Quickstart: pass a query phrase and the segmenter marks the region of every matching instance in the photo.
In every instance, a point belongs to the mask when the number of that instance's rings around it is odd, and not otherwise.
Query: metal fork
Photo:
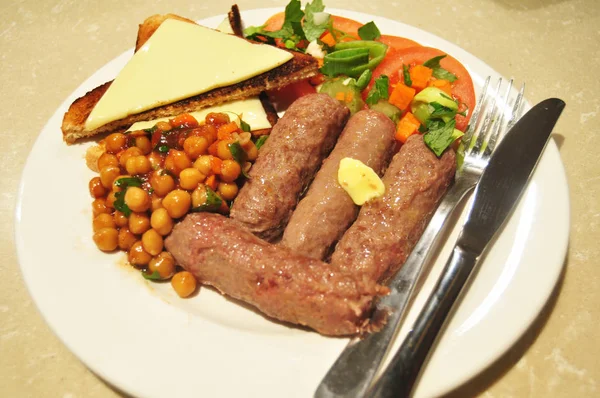
[[[379,301],[376,312],[389,311],[387,322],[379,332],[368,335],[362,339],[354,338],[345,349],[328,372],[315,392],[316,398],[343,397],[360,397],[364,395],[372,382],[394,338],[405,315],[409,301],[413,299],[414,288],[420,280],[422,272],[440,243],[440,238],[448,227],[448,220],[457,207],[478,182],[498,140],[517,120],[520,115],[524,89],[523,84],[512,104],[512,111],[509,107],[513,80],[509,81],[504,95],[501,94],[502,78],[499,79],[495,90],[489,91],[490,76],[485,81],[481,94],[472,115],[470,123],[461,142],[461,150],[464,154],[463,161],[458,167],[454,183],[443,198],[422,236],[403,266],[390,284],[390,294]],[[505,109],[509,109],[508,120],[505,125]]]

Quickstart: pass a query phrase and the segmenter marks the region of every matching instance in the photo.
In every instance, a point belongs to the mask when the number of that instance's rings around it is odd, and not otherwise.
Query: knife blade
[[[464,286],[487,246],[503,225],[523,192],[548,141],[551,132],[565,106],[563,100],[552,98],[539,103],[521,118],[506,135],[495,150],[475,190],[473,202],[451,255],[433,291],[410,331],[391,361],[384,373],[368,393],[367,397],[405,397],[410,395],[433,346],[445,324],[452,309]]]

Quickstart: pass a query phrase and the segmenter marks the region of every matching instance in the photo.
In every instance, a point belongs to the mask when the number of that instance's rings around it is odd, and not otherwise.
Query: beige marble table
[[[600,395],[599,341],[597,337],[600,312],[599,266],[600,262],[600,166],[598,144],[600,97],[600,2],[593,0],[522,0],[387,1],[327,0],[327,6],[366,12],[409,23],[452,41],[489,64],[503,75],[527,82],[527,96],[533,103],[553,95],[564,99],[568,105],[554,132],[567,173],[571,198],[571,217],[570,244],[563,277],[539,318],[513,348],[482,374],[452,394],[458,397],[480,395],[490,397],[579,397]],[[1,85],[0,108],[3,121],[0,125],[0,193],[0,335],[0,397],[108,397],[120,395],[88,370],[49,330],[31,300],[21,276],[15,252],[13,232],[16,194],[21,173],[28,153],[45,122],[67,96],[98,68],[133,45],[138,23],[150,14],[171,12],[198,19],[226,12],[229,4],[204,1],[176,0],[166,1],[3,0],[0,4],[2,16],[0,23]],[[282,6],[282,1],[253,0],[238,2],[242,9]],[[63,183],[50,169],[48,177]]]

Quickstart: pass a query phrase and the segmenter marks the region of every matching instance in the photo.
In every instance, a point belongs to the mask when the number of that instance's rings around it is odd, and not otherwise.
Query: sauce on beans
[[[127,252],[129,264],[141,270],[147,279],[162,280],[173,278],[172,284],[179,296],[187,297],[196,290],[196,282],[183,271],[179,271],[172,256],[164,250],[164,239],[171,231],[175,223],[189,212],[198,211],[209,211],[228,214],[230,205],[235,198],[247,172],[259,152],[251,133],[243,130],[227,113],[209,113],[201,123],[189,114],[180,115],[166,122],[158,122],[153,128],[125,133],[114,133],[106,137],[102,144],[105,150],[97,161],[98,175],[89,180],[89,191],[92,197],[94,242],[101,251],[121,250]]]

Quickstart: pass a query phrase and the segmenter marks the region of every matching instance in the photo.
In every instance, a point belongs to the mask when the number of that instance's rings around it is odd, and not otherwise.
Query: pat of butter
[[[229,114],[231,120],[240,124],[237,116],[241,116],[242,120],[249,125],[252,131],[271,128],[272,127],[268,120],[267,115],[260,100],[256,97],[248,99],[233,101],[216,106],[189,113],[201,124],[208,113],[213,112],[217,113],[221,112]],[[173,117],[165,117],[150,121],[136,122],[126,131],[133,131],[151,128],[157,123],[161,121],[167,121]]]
[[[338,170],[338,181],[341,186],[350,196],[355,204],[362,205],[366,202],[375,198],[382,196],[385,192],[385,188],[384,184],[377,174],[369,167],[360,161],[350,158],[343,158],[340,162]]]
[[[119,74],[93,109],[85,124],[86,129],[92,130],[116,120],[160,106],[168,104],[221,87],[227,86],[243,81],[280,66],[293,58],[291,53],[269,45],[251,43],[241,38],[201,26],[173,19],[167,19],[135,54]]]

